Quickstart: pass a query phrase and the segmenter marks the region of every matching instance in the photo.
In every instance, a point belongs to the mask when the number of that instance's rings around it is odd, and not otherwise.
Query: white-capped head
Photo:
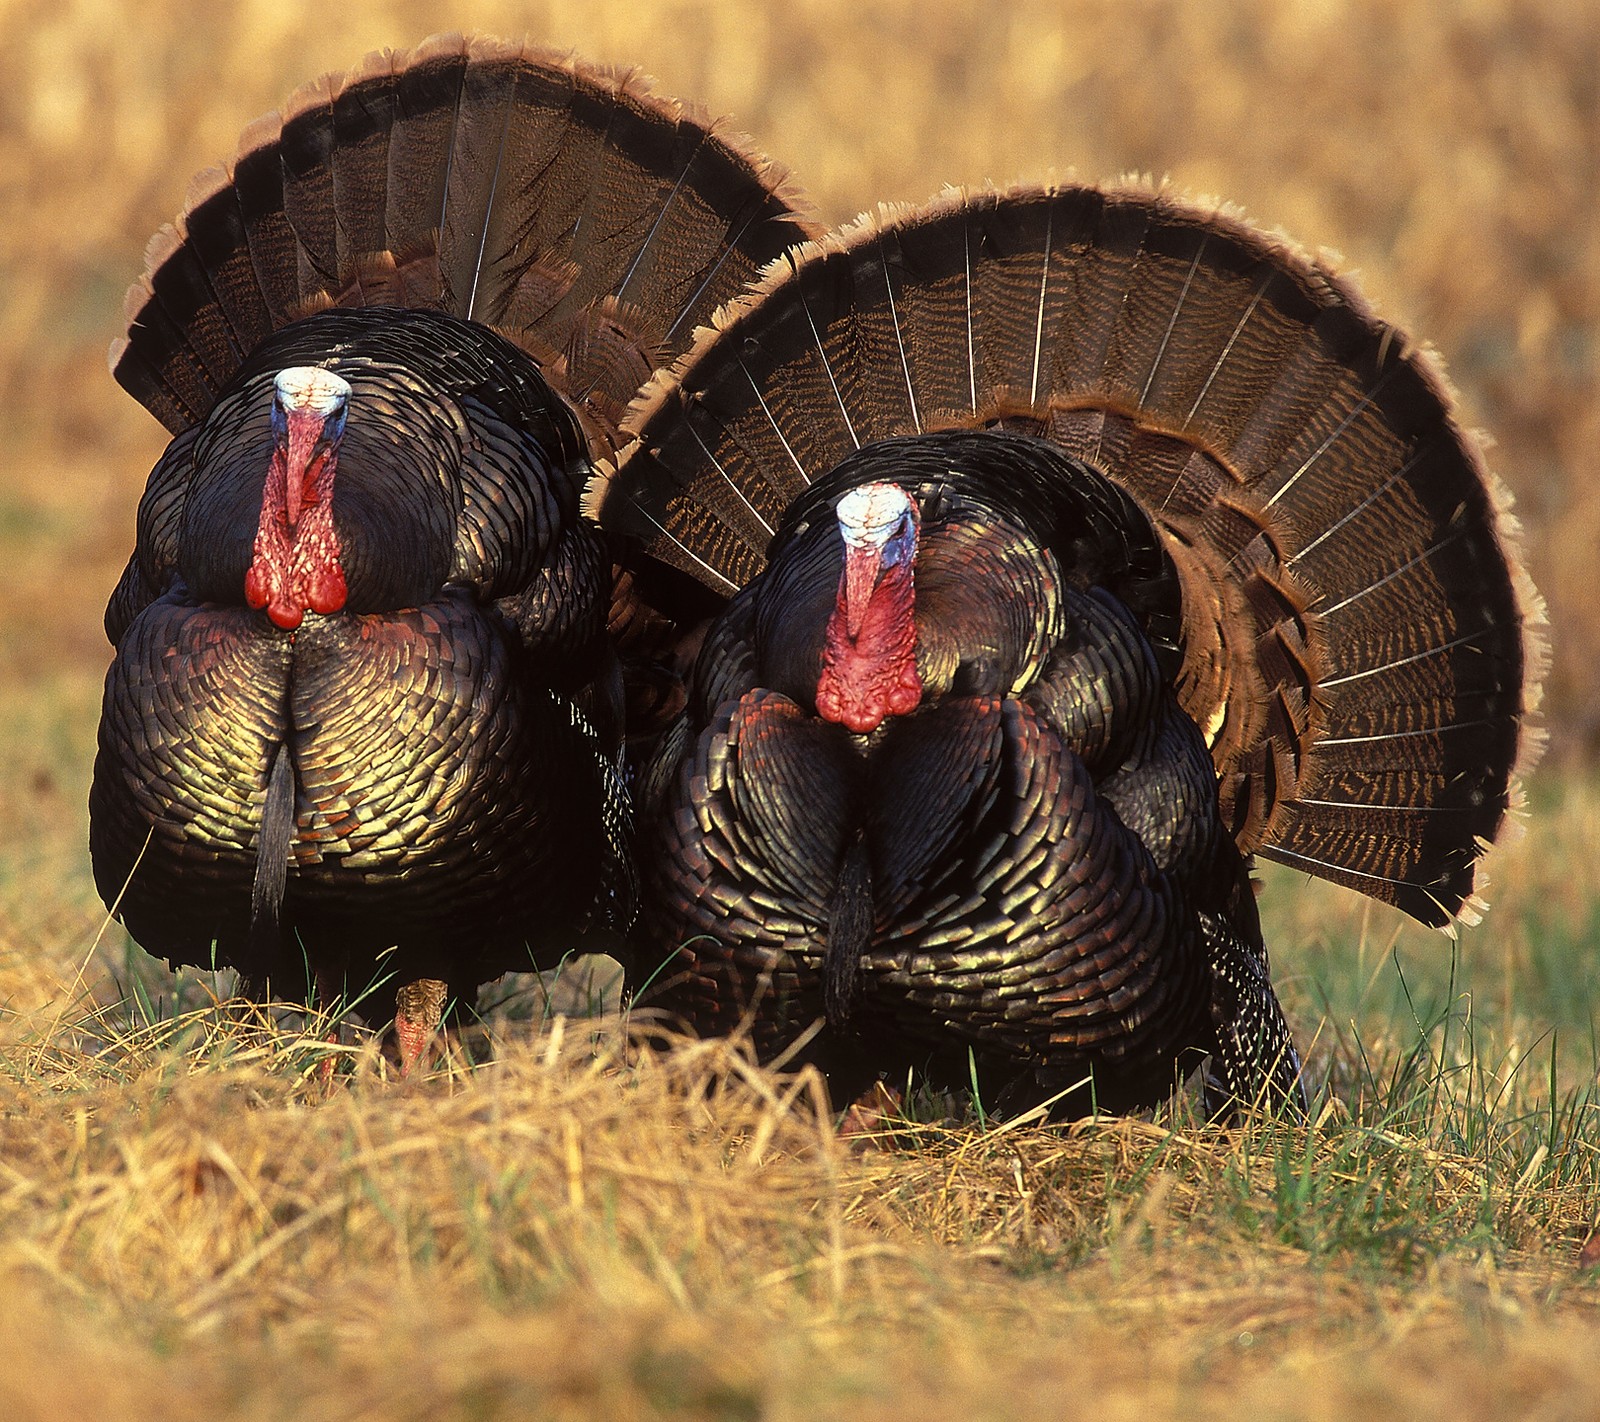
[[[914,519],[914,509],[911,500],[899,486],[891,483],[878,482],[861,485],[849,491],[838,500],[835,510],[842,536],[847,545],[854,548],[882,548],[895,533],[904,527],[906,519]]]
[[[842,724],[854,734],[869,734],[888,715],[908,715],[920,704],[922,685],[916,661],[914,566],[919,532],[918,508],[904,490],[890,482],[873,482],[853,488],[836,502],[835,510],[844,547],[838,593],[824,633],[823,661],[814,704],[821,719]]]
[[[336,373],[321,367],[302,366],[287,368],[279,372],[274,381],[275,401],[287,411],[311,414],[327,419],[346,406],[352,393],[351,385]]]

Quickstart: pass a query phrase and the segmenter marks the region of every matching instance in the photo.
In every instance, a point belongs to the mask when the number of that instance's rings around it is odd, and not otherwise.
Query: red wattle
[[[338,611],[344,606],[347,596],[346,582],[342,570],[335,561],[316,568],[310,575],[305,595],[309,610],[323,615]]]
[[[267,605],[271,594],[268,574],[257,562],[253,562],[246,575],[245,584],[245,596],[248,605],[258,610]]]
[[[279,627],[285,630],[296,630],[303,620],[303,610],[292,603],[282,603],[274,601],[267,609],[270,620]]]
[[[336,448],[314,446],[320,420],[314,427],[291,413],[287,437],[274,450],[265,482],[252,560],[244,581],[245,600],[252,608],[265,608],[272,623],[288,631],[299,627],[307,611],[328,615],[343,608],[347,599],[347,584],[340,560],[341,544],[332,520],[331,504],[336,463]]]
[[[887,715],[908,715],[920,704],[922,686],[915,659],[916,634],[911,566],[909,561],[887,570],[865,603],[847,607],[846,577],[842,577],[839,596],[826,630],[822,669],[815,698],[818,715],[857,734],[871,733]],[[850,632],[851,613],[859,608],[859,632],[853,637]]]

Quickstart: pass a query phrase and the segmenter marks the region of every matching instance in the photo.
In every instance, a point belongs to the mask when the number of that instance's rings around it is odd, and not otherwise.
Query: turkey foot
[[[396,1010],[393,1031],[399,1057],[399,1073],[402,1078],[408,1077],[421,1060],[439,1030],[448,994],[448,985],[442,980],[422,978],[401,986],[396,993]]]
[[[883,1132],[889,1119],[900,1114],[904,1103],[903,1093],[886,1082],[879,1079],[865,1092],[848,1106],[843,1113],[838,1126],[838,1135],[851,1144],[870,1145],[873,1138]]]

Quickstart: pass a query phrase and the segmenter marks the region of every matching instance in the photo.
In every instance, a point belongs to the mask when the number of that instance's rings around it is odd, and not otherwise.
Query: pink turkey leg
[[[448,986],[444,981],[424,978],[402,985],[397,993],[394,1032],[400,1059],[399,1068],[401,1077],[408,1077],[421,1060],[438,1031],[448,995]]]

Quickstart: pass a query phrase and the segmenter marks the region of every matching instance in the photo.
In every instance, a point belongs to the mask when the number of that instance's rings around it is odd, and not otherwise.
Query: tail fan
[[[696,328],[787,246],[819,233],[783,171],[685,105],[652,96],[643,80],[538,49],[449,34],[426,41],[412,53],[377,52],[348,74],[327,76],[300,89],[280,110],[247,127],[232,165],[196,177],[182,216],[152,239],[144,275],[127,295],[128,332],[110,352],[114,375],[175,434],[202,419],[233,372],[267,333],[327,305],[429,306],[493,326],[539,359],[547,377],[589,416],[590,433],[609,443],[628,401],[651,372],[687,348]]]
[[[1439,369],[1328,268],[1229,214],[1139,188],[1061,187],[947,195],[920,211],[886,211],[790,254],[700,336],[691,354],[641,393],[626,423],[634,441],[592,487],[589,505],[607,527],[637,539],[640,565],[662,562],[726,596],[753,575],[788,503],[858,446],[889,437],[967,426],[1032,432],[1103,469],[1143,504],[1163,536],[1183,587],[1185,654],[1178,695],[1212,747],[1225,814],[1240,846],[1370,894],[1433,926],[1477,917],[1478,859],[1513,805],[1516,772],[1535,757],[1540,604],[1518,563],[1506,496],[1457,422]]]

